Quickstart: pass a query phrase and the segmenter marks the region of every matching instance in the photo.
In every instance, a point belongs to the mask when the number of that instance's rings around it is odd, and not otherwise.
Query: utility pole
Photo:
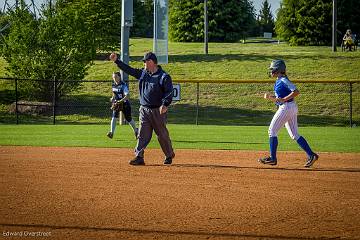
[[[207,56],[208,52],[208,13],[207,0],[204,0],[204,52]]]
[[[124,63],[129,64],[129,43],[130,29],[133,25],[133,0],[122,0],[122,6],[121,33],[121,47],[120,58]],[[122,71],[121,72],[123,81],[128,82],[128,75]]]
[[[129,45],[130,29],[133,25],[133,0],[122,0],[122,4],[121,25],[121,45],[120,60],[127,64],[129,64]],[[121,72],[121,76],[123,81],[128,85],[129,78],[127,74],[122,71]],[[125,124],[125,120],[122,111],[119,117],[119,122],[121,125]]]
[[[332,23],[332,51],[335,52],[337,51],[337,19],[337,0],[333,0],[333,9],[332,14],[333,12]]]

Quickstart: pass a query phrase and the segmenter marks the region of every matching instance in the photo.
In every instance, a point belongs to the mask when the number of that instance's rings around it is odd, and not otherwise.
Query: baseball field
[[[282,130],[279,136],[279,166],[272,167],[260,165],[256,159],[267,154],[267,138],[266,127],[189,126],[168,125],[176,153],[173,166],[162,166],[163,155],[155,138],[145,153],[146,166],[137,167],[131,166],[127,163],[133,156],[135,142],[128,126],[120,126],[114,139],[105,139],[108,126],[94,125],[1,125],[0,147],[1,185],[0,227],[3,239],[295,239],[360,239],[360,189],[360,156],[358,142],[360,132],[358,128],[328,127],[304,127],[300,129],[321,157],[310,170],[303,167],[306,157]]]

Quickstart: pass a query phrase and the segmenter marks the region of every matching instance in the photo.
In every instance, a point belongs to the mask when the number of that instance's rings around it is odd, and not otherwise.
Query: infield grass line
[[[113,139],[106,138],[106,134],[110,125],[0,125],[0,145],[29,146],[47,146],[70,147],[94,147],[117,148],[134,148],[136,144],[132,131],[128,125],[117,126]],[[168,127],[173,145],[174,149],[202,149],[233,150],[268,150],[268,139],[267,126],[230,126],[169,124]],[[301,127],[298,132],[306,138],[312,148],[316,152],[360,152],[360,128],[334,127]],[[290,138],[284,128],[279,132],[279,151],[302,151],[295,141]],[[147,148],[160,148],[155,133]]]

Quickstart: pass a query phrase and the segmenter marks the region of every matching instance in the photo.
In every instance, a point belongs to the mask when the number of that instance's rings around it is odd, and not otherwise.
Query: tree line
[[[58,83],[57,92],[58,97],[80,87],[80,80],[83,79],[97,52],[106,52],[120,49],[121,15],[121,1],[95,0],[64,0],[50,1],[40,7],[41,18],[36,18],[26,6],[24,0],[20,0],[18,8],[5,12],[0,12],[0,54],[7,62],[9,75],[21,78],[48,79],[60,79],[64,81]],[[280,8],[277,12],[275,21],[268,0],[263,0],[261,10],[257,14],[251,0],[208,0],[209,41],[216,42],[236,42],[250,36],[258,36],[265,32],[271,32],[281,39],[287,41],[293,45],[331,45],[332,0],[282,0]],[[204,38],[204,0],[169,0],[169,35],[170,41],[186,42],[201,42]],[[130,33],[130,37],[153,37],[153,0],[133,0],[134,4],[134,23]],[[356,33],[360,34],[360,0],[338,0],[338,35],[339,41],[346,29],[351,28]],[[28,83],[26,95],[32,98],[48,100],[52,83]]]
[[[277,20],[275,26],[275,30],[279,37],[287,41],[293,45],[331,45],[332,39],[332,0],[282,0],[280,9],[277,14]],[[352,29],[353,34],[354,33],[360,34],[360,0],[337,0],[337,34],[338,44],[340,42],[347,29]]]

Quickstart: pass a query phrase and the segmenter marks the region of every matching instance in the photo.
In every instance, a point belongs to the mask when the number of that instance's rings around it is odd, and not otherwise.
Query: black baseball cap
[[[156,55],[152,52],[147,52],[142,59],[143,63],[144,62],[148,60],[153,60],[154,63],[157,64],[157,59]]]

